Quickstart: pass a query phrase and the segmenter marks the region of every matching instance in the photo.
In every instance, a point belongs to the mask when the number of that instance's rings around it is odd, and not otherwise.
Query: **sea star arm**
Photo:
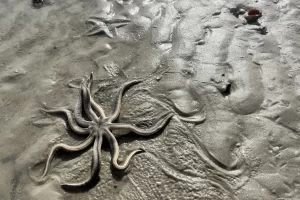
[[[61,184],[61,187],[65,188],[84,187],[88,185],[95,177],[98,174],[101,167],[101,149],[103,137],[102,135],[97,135],[97,136],[95,139],[95,140],[93,148],[93,158],[91,168],[91,173],[88,179],[84,180],[83,182],[77,183],[67,183]]]
[[[97,113],[101,119],[106,118],[104,111],[101,107],[101,106],[96,103],[93,99],[92,97],[91,99],[91,105],[92,107]]]
[[[113,124],[109,127],[112,129],[128,129],[139,135],[146,136],[147,136],[151,135],[155,133],[163,127],[171,117],[175,116],[174,115],[173,113],[169,113],[162,119],[152,127],[148,129],[142,129],[130,124],[120,123]]]
[[[106,130],[105,135],[106,136],[110,146],[112,153],[112,163],[111,163],[114,168],[120,170],[125,170],[128,166],[132,157],[136,154],[143,151],[143,150],[140,149],[132,151],[127,157],[123,164],[121,165],[118,164],[119,150],[119,146],[117,141],[114,135],[108,130]]]
[[[97,104],[91,96],[91,93],[90,95],[90,100],[92,108],[96,111],[100,118],[102,119],[106,117],[105,114],[105,113],[101,106]],[[91,92],[91,86],[92,88],[93,78],[93,71],[90,75],[90,77],[87,83],[87,88],[89,92],[90,94]]]
[[[64,144],[63,143],[54,145],[51,150],[49,154],[47,159],[45,168],[43,174],[40,179],[41,179],[47,174],[49,167],[50,163],[52,160],[56,151],[59,149],[64,149],[64,150],[73,152],[80,151],[84,149],[90,145],[94,140],[94,136],[90,135],[84,142],[76,146],[72,146]]]
[[[98,118],[94,111],[93,111],[91,106],[90,95],[89,90],[85,87],[82,86],[81,89],[82,89],[83,103],[83,107],[85,112],[89,119],[95,122],[99,121],[98,120]]]
[[[124,91],[127,87],[129,87],[133,85],[141,82],[141,80],[132,80],[134,81],[130,81],[126,83],[121,86],[118,92],[117,98],[117,102],[116,100],[114,111],[113,114],[109,117],[111,122],[112,122],[118,118],[120,112],[121,106],[121,102]]]
[[[44,111],[48,113],[55,113],[53,114],[61,112],[65,114],[67,116],[68,122],[68,123],[70,127],[74,132],[78,134],[85,135],[89,133],[89,130],[86,128],[79,127],[76,122],[73,116],[72,115],[72,114],[68,109],[64,108],[55,108],[51,109],[41,109]]]
[[[85,120],[82,116],[83,116],[82,113],[82,99],[83,101],[82,96],[82,92],[80,88],[80,92],[79,97],[75,106],[74,110],[74,114],[76,122],[81,126],[85,127],[89,127],[91,123],[91,122]]]
[[[206,117],[201,115],[197,115],[199,116],[185,117],[179,116],[179,119],[185,122],[193,123],[200,124],[198,123],[203,123],[206,119]]]

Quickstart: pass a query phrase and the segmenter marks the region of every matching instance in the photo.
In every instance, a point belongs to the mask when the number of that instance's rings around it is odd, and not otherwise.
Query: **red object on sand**
[[[261,17],[262,14],[259,10],[255,9],[250,9],[248,12],[249,17],[251,15],[260,15]]]
[[[257,22],[257,21],[262,15],[262,14],[259,10],[255,9],[250,9],[248,12],[248,16],[245,17],[245,19],[246,19],[248,23],[253,23]]]

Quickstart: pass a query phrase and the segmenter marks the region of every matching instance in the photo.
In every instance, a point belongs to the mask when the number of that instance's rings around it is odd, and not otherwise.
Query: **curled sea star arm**
[[[71,188],[84,187],[91,183],[91,182],[99,172],[99,171],[101,167],[101,148],[103,137],[102,135],[97,135],[93,146],[93,158],[91,168],[91,173],[89,177],[85,180],[79,183],[65,183],[61,184],[61,187],[66,188]]]
[[[117,141],[114,135],[108,130],[106,130],[105,135],[106,136],[110,146],[112,154],[112,163],[111,163],[114,168],[120,170],[125,170],[128,166],[132,157],[136,154],[143,151],[144,150],[138,149],[139,150],[134,150],[128,155],[123,164],[118,164],[119,150],[119,146]]]
[[[109,117],[111,122],[117,119],[119,115],[121,107],[121,102],[124,91],[127,87],[129,87],[133,85],[141,82],[141,80],[134,80],[123,84],[119,90],[118,93],[113,114]]]
[[[86,121],[83,117],[82,110],[83,105],[82,102],[83,98],[82,100],[82,91],[80,91],[79,97],[75,106],[74,110],[74,114],[76,122],[81,126],[85,127],[89,127],[91,124],[91,122],[90,121]]]
[[[83,128],[77,125],[76,121],[71,113],[72,112],[65,108],[52,108],[50,109],[41,109],[44,111],[48,113],[54,113],[52,114],[59,113],[63,113],[67,116],[67,120],[70,127],[74,132],[81,135],[85,135],[89,133],[89,130],[87,128]]]
[[[73,152],[80,151],[84,149],[90,145],[94,140],[94,136],[90,135],[84,142],[76,146],[72,146],[64,144],[57,144],[53,146],[49,154],[47,159],[45,168],[43,174],[40,179],[41,179],[46,176],[47,173],[49,169],[50,164],[54,156],[55,152],[59,149],[63,149],[67,151]]]
[[[90,98],[90,94],[87,88],[82,86],[81,89],[82,89],[83,103],[83,107],[85,112],[89,119],[90,119],[95,122],[99,121],[98,120],[98,118],[94,111],[92,110]]]
[[[90,76],[87,82],[87,87],[88,91],[90,94],[90,100],[92,108],[96,111],[99,116],[100,119],[102,119],[106,117],[105,114],[105,113],[101,106],[97,104],[91,96],[91,89],[93,81],[93,71],[90,75]]]
[[[99,116],[99,118],[103,119],[106,118],[104,111],[100,105],[98,105],[90,96],[91,101],[91,105],[94,110],[96,111]]]
[[[172,113],[170,113],[166,115],[167,116],[157,122],[154,126],[148,129],[142,129],[130,124],[120,123],[113,124],[109,127],[112,129],[128,129],[139,135],[146,136],[147,136],[151,135],[155,133],[159,130],[166,125],[167,121],[175,115]]]

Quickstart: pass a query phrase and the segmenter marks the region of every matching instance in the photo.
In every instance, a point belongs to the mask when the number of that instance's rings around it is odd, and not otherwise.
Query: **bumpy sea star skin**
[[[132,157],[136,154],[143,151],[141,148],[133,151],[128,155],[123,164],[118,164],[119,150],[119,146],[117,141],[110,129],[128,129],[139,135],[145,136],[154,134],[163,127],[174,114],[170,112],[166,114],[152,127],[148,129],[141,129],[130,124],[118,123],[113,122],[118,118],[121,107],[121,100],[125,89],[141,82],[142,81],[136,80],[130,81],[125,83],[119,88],[113,114],[107,118],[102,107],[95,102],[91,96],[91,89],[93,78],[92,72],[89,78],[82,79],[79,98],[75,106],[73,113],[66,108],[50,108],[44,109],[45,112],[50,113],[63,113],[67,116],[67,120],[70,127],[74,132],[80,135],[88,135],[84,142],[76,146],[72,146],[62,143],[54,145],[50,151],[47,159],[45,168],[40,180],[44,178],[47,175],[51,161],[53,158],[55,153],[59,148],[67,151],[74,152],[80,151],[85,149],[93,143],[93,157],[90,177],[84,181],[79,183],[65,183],[60,186],[65,187],[83,187],[89,184],[98,174],[101,167],[101,148],[103,140],[103,135],[109,143],[111,150],[112,157],[111,162],[112,167],[118,170],[125,170],[128,166]],[[88,120],[83,117],[83,112],[87,116]]]

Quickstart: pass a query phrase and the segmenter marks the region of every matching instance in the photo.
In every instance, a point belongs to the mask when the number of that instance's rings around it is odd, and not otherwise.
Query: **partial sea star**
[[[54,108],[43,110],[48,113],[56,113],[63,112],[67,117],[70,128],[76,133],[82,135],[89,135],[84,142],[77,146],[72,146],[61,143],[53,146],[49,154],[43,174],[40,180],[45,177],[48,171],[50,163],[54,156],[55,150],[62,149],[72,152],[80,151],[88,147],[93,143],[93,160],[90,177],[85,181],[78,183],[65,183],[60,185],[63,187],[83,187],[90,183],[98,174],[101,166],[101,148],[103,140],[103,136],[105,136],[109,143],[111,149],[112,157],[111,163],[113,168],[120,170],[125,170],[128,166],[131,159],[135,154],[144,151],[140,149],[132,151],[125,160],[123,164],[118,164],[119,150],[119,146],[117,141],[110,129],[128,129],[139,135],[146,136],[154,134],[163,127],[174,114],[171,112],[166,113],[162,119],[152,127],[148,129],[142,129],[130,124],[118,123],[112,123],[118,118],[121,106],[121,100],[125,89],[141,82],[138,80],[133,80],[125,83],[119,88],[113,114],[107,118],[101,106],[96,103],[91,96],[91,92],[90,92],[93,79],[93,74],[91,73],[90,77],[82,80],[81,85],[79,98],[77,102],[73,113],[66,108]],[[83,119],[83,110],[89,120]]]

